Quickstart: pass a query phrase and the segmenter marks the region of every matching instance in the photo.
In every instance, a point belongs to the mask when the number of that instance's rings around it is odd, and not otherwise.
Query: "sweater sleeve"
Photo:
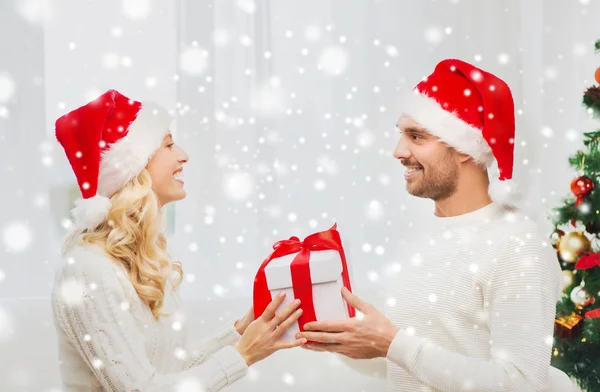
[[[387,359],[403,368],[423,383],[434,389],[442,391],[453,391],[474,390],[484,392],[517,391],[521,392],[546,391],[551,354],[555,306],[559,294],[560,280],[560,266],[550,252],[543,245],[538,233],[529,232],[514,235],[501,256],[495,261],[491,280],[484,296],[484,308],[487,308],[491,359],[485,360],[469,357],[438,346],[423,337],[418,337],[406,330],[400,330],[395,337],[387,353]]]
[[[219,349],[201,364],[178,372],[162,374],[151,364],[144,346],[144,331],[140,330],[126,304],[127,296],[125,289],[114,270],[78,260],[74,263],[63,267],[56,280],[57,288],[53,296],[54,310],[59,324],[90,369],[106,391],[131,391],[174,392],[191,385],[197,386],[199,390],[210,392],[219,390],[225,386],[231,384],[246,374],[247,366],[243,358],[233,347],[227,346]]]
[[[240,340],[241,336],[232,324],[226,324],[225,326],[219,329],[216,333],[209,337],[200,341],[192,340],[187,344],[187,351],[191,354],[184,364],[184,369],[188,369],[199,365],[203,363],[217,351],[226,347],[235,345]]]

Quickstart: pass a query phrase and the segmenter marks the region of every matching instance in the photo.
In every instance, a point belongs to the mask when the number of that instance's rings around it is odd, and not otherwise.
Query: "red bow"
[[[266,279],[265,268],[271,260],[290,254],[298,253],[290,265],[294,297],[301,300],[301,306],[303,312],[298,321],[300,331],[304,330],[302,325],[316,320],[312,294],[312,284],[309,265],[311,251],[335,250],[339,252],[342,263],[342,277],[344,286],[351,290],[346,260],[339,233],[335,223],[331,229],[307,236],[302,242],[295,235],[289,239],[276,242],[273,246],[274,251],[264,260],[259,269],[254,282],[254,309],[255,319],[259,317],[272,300]],[[350,317],[354,317],[355,313],[354,308],[347,304]]]
[[[576,269],[583,270],[595,267],[600,266],[600,252],[596,252],[598,253],[587,253],[581,257],[578,261],[575,266]]]

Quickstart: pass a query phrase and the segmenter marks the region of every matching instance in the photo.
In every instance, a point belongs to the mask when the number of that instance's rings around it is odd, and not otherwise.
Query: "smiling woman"
[[[186,194],[184,189],[183,174],[183,164],[189,160],[187,153],[179,146],[175,144],[171,133],[169,132],[164,138],[160,147],[154,154],[148,163],[147,167],[153,184],[153,189],[157,196],[159,204],[161,207],[172,201],[176,201],[185,198]]]
[[[193,380],[202,390],[216,391],[244,376],[248,367],[281,349],[295,347],[305,343],[303,339],[287,342],[280,341],[280,335],[300,317],[299,302],[293,302],[275,316],[275,311],[285,298],[280,296],[273,300],[263,315],[254,322],[252,309],[239,321],[226,326],[201,342],[188,342],[183,313],[176,294],[183,277],[182,263],[170,259],[160,223],[164,205],[186,197],[182,176],[183,165],[188,161],[188,154],[175,144],[169,131],[170,117],[165,110],[154,105],[134,101],[111,89],[92,102],[61,117],[56,123],[56,134],[75,172],[83,199],[76,202],[76,227],[65,244],[63,263],[59,266],[52,295],[54,321],[57,332],[64,391],[177,391]]]

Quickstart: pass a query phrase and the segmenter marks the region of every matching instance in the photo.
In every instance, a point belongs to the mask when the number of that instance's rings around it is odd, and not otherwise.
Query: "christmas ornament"
[[[571,183],[570,187],[573,194],[577,197],[575,204],[577,206],[581,205],[583,201],[583,197],[587,196],[594,188],[594,184],[590,178],[586,176],[581,176],[574,179]]]
[[[582,332],[583,328],[583,317],[579,315],[572,311],[572,315],[561,317],[555,320],[555,331],[558,336],[565,338],[571,339],[577,336]]]
[[[577,262],[575,266],[576,269],[583,270],[595,267],[600,266],[600,252],[595,252],[597,253],[589,253],[582,256]]]
[[[599,318],[600,318],[600,308],[596,309],[586,312],[585,317],[586,319]]]
[[[565,232],[561,230],[557,229],[551,234],[551,243],[554,248],[557,248],[558,243],[559,243],[561,238],[564,236]]]
[[[596,82],[600,84],[600,66],[595,72],[595,78]]]
[[[585,226],[587,232],[591,234],[596,234],[600,233],[600,222],[596,221],[589,221]]]
[[[570,232],[562,237],[558,245],[558,250],[562,259],[567,262],[572,263],[576,262],[580,255],[584,253],[589,252],[591,244],[589,239],[581,232]]]
[[[567,289],[567,288],[571,286],[573,284],[574,280],[574,276],[572,271],[568,270],[562,270],[563,278],[563,286],[562,290],[565,294]]]
[[[576,286],[571,292],[570,297],[571,301],[576,305],[583,307],[587,306],[593,302],[593,299],[585,289],[583,286]]]

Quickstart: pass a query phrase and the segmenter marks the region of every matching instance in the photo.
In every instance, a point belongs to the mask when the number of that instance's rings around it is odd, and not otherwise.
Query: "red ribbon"
[[[272,300],[271,294],[267,284],[265,268],[271,260],[287,255],[297,253],[290,266],[294,295],[295,299],[300,299],[303,312],[298,321],[300,331],[304,331],[303,325],[309,322],[316,321],[312,290],[312,284],[310,272],[310,251],[334,250],[338,251],[342,262],[342,278],[344,286],[351,291],[350,282],[346,260],[339,233],[337,229],[337,224],[334,224],[331,229],[310,235],[301,241],[295,235],[288,240],[277,241],[273,246],[274,250],[262,263],[255,278],[253,299],[255,320],[261,315]],[[355,309],[347,303],[349,317],[355,317]]]

